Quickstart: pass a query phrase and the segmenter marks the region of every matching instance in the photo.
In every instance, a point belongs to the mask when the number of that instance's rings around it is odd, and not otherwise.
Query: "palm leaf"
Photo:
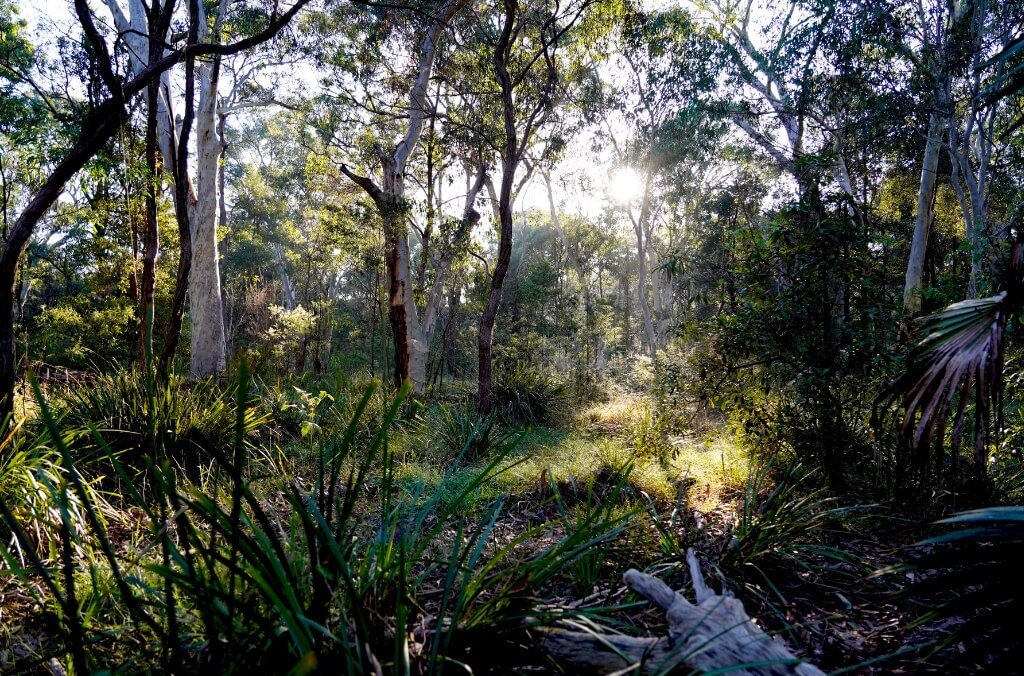
[[[901,438],[911,467],[922,474],[927,473],[931,459],[937,470],[941,470],[947,427],[952,416],[950,435],[950,458],[954,466],[959,456],[959,448],[969,403],[974,401],[974,463],[976,472],[984,472],[984,450],[992,411],[998,411],[1002,392],[1003,342],[1007,318],[1012,308],[1005,290],[996,296],[958,302],[938,313],[919,320],[919,329],[925,336],[910,353],[906,372],[877,398],[874,415],[876,428],[881,427],[879,410],[887,411],[898,419]],[[906,469],[903,457],[898,460],[897,472]],[[928,450],[934,441],[936,457],[930,459]],[[894,412],[891,405],[899,402]]]
[[[1018,95],[1024,91],[1024,62],[1020,58],[1024,51],[1024,36],[1020,36],[1006,44],[1000,52],[987,61],[978,66],[979,71],[996,65],[1000,71],[995,79],[983,92],[985,101],[990,105],[996,104],[1000,100]],[[1017,115],[1010,125],[1003,133],[1007,136],[1024,125],[1024,115]]]
[[[915,572],[926,573],[900,593],[932,606],[914,624],[953,620],[955,625],[934,646],[935,652],[958,643],[964,644],[959,658],[975,664],[987,664],[987,673],[1007,673],[1004,669],[996,668],[996,663],[1013,664],[1012,660],[1019,659],[1022,648],[1016,623],[1024,609],[1024,579],[1018,574],[1024,562],[1024,506],[986,508],[960,513],[936,523],[952,527],[948,531],[916,543],[919,554],[908,561],[881,571],[877,574]]]

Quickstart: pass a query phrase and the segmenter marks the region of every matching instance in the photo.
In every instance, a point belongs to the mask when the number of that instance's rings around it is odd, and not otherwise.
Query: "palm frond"
[[[936,523],[952,528],[915,544],[917,554],[905,562],[878,572],[882,574],[914,572],[916,580],[901,593],[930,606],[914,625],[943,621],[952,629],[932,647],[935,652],[959,643],[962,648],[954,655],[957,660],[984,666],[986,673],[1007,673],[1007,667],[1019,664],[1024,652],[1016,622],[1024,608],[1024,583],[1019,573],[1024,560],[1024,506],[982,508],[960,513]]]
[[[993,411],[998,414],[1002,390],[1003,340],[1010,308],[1007,291],[994,296],[958,302],[938,313],[919,320],[919,329],[925,336],[910,353],[906,372],[876,399],[874,415],[876,429],[885,415],[893,415],[897,418],[902,441],[909,454],[911,468],[922,474],[928,472],[930,460],[934,461],[936,471],[941,469],[947,427],[950,433],[950,461],[955,465],[970,401],[974,403],[974,471],[984,473],[984,449]],[[930,458],[928,449],[934,443],[936,458]],[[901,461],[896,472],[907,469]]]
[[[984,94],[985,101],[990,105],[996,104],[1003,99],[1012,97],[1024,92],[1024,61],[1020,58],[1024,53],[1024,35],[1007,43],[1000,52],[987,61],[978,66],[978,70],[984,69],[996,66],[1000,71],[992,83],[985,89]],[[1004,135],[1009,135],[1024,125],[1024,115],[1017,115],[1010,123],[1008,128],[1004,131]]]

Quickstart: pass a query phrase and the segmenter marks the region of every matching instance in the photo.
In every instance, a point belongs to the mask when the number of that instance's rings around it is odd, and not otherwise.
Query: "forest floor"
[[[538,524],[557,523],[558,517],[603,507],[609,516],[622,516],[630,525],[615,541],[588,553],[573,565],[573,575],[543,590],[545,605],[564,607],[624,606],[612,615],[621,628],[656,636],[665,632],[664,616],[647,604],[636,604],[621,579],[629,567],[656,574],[678,590],[690,589],[684,558],[687,548],[695,548],[713,587],[726,587],[743,602],[749,614],[766,630],[784,637],[795,653],[827,672],[880,673],[923,673],[949,670],[944,654],[926,661],[915,647],[939,640],[947,626],[914,627],[922,607],[894,594],[908,583],[907,573],[876,576],[872,573],[900,561],[901,550],[921,537],[921,528],[872,506],[850,510],[817,493],[815,484],[798,485],[783,504],[768,507],[779,491],[752,463],[742,441],[724,422],[711,419],[694,420],[692,431],[673,435],[658,426],[644,397],[623,394],[573,413],[568,425],[526,428],[501,441],[505,449],[497,477],[481,486],[464,509],[482,512],[497,499],[504,505],[490,534],[492,548],[511,541]],[[0,672],[13,672],[54,645],[56,638],[17,583],[0,578]],[[452,470],[452,456],[437,451],[438,425],[413,425],[399,431],[391,443],[396,460],[395,477],[412,492],[417,485],[459,486],[459,481],[440,482],[439,477]],[[525,540],[522,558],[551,545],[558,532]],[[281,449],[293,458],[295,475],[305,476],[300,439]],[[121,548],[139,536],[128,525],[111,531]],[[488,458],[465,464],[467,481]],[[833,509],[837,517],[823,520],[814,515]]]
[[[563,428],[532,427],[522,435],[512,459],[516,463],[494,486],[495,494],[478,496],[484,501],[504,493],[512,507],[504,513],[499,530],[513,533],[548,515],[553,491],[563,499],[585,500],[586,494],[609,495],[620,476],[616,470],[629,466],[628,485],[638,500],[624,499],[623,509],[637,510],[641,535],[602,559],[598,569],[550,602],[567,604],[621,602],[629,595],[621,576],[629,566],[653,571],[679,590],[690,589],[683,558],[687,547],[693,547],[711,572],[711,583],[738,595],[758,625],[785,639],[801,657],[829,673],[977,673],[975,666],[950,667],[949,649],[933,657],[927,646],[940,640],[955,622],[917,626],[924,606],[897,593],[914,580],[914,573],[876,575],[885,567],[899,563],[906,549],[926,533],[925,520],[912,522],[875,505],[853,507],[847,518],[832,520],[822,527],[803,523],[780,524],[786,533],[770,546],[792,550],[793,555],[760,552],[750,560],[718,565],[736,544],[737,525],[744,509],[760,509],[772,485],[752,485],[752,459],[739,438],[723,420],[701,419],[681,435],[653,431],[645,396],[621,395],[573,414],[571,424]],[[656,636],[665,631],[664,617],[654,608],[623,612],[619,620]],[[647,454],[648,437],[661,433],[665,453]],[[844,508],[822,498],[820,505],[841,512]]]
[[[483,502],[503,494],[509,507],[502,515],[495,532],[514,534],[557,514],[552,498],[557,493],[559,503],[582,502],[615,494],[622,510],[635,512],[636,530],[624,542],[601,555],[597,564],[547,601],[571,607],[586,604],[613,605],[629,597],[621,575],[629,567],[655,572],[678,590],[690,589],[684,561],[686,547],[693,547],[710,572],[711,583],[735,592],[761,627],[784,638],[796,653],[829,673],[926,673],[951,670],[942,654],[927,659],[928,651],[918,648],[942,638],[944,628],[914,626],[922,607],[897,595],[914,574],[874,575],[876,571],[899,562],[902,550],[920,539],[923,530],[872,505],[821,527],[805,524],[782,524],[792,541],[771,542],[780,549],[792,548],[792,556],[759,551],[751,560],[718,565],[730,557],[742,511],[760,506],[747,503],[765,499],[772,486],[751,485],[751,460],[740,439],[722,421],[702,419],[692,432],[672,436],[653,429],[645,399],[624,395],[576,412],[570,425],[563,428],[534,427],[524,432],[510,458],[512,467],[477,497]],[[655,609],[647,607],[619,613],[619,621],[654,636],[664,632],[664,617]],[[417,479],[430,473],[421,458],[409,460],[404,472]],[[628,491],[615,493],[621,469],[628,466]],[[663,452],[648,453],[652,438],[662,434]]]

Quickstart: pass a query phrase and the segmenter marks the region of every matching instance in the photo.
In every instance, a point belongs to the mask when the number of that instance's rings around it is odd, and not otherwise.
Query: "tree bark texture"
[[[904,310],[908,316],[916,315],[921,309],[922,282],[928,243],[932,221],[939,153],[941,145],[940,136],[942,132],[940,121],[937,113],[932,113],[929,118],[928,133],[922,163],[914,230],[905,279],[904,300]]]
[[[197,200],[191,221],[192,233],[192,268],[189,275],[190,319],[191,332],[190,375],[197,378],[207,377],[224,371],[226,364],[226,346],[219,266],[219,257],[217,236],[219,221],[219,166],[221,154],[221,145],[217,130],[219,63],[202,64],[199,69],[200,91],[197,114]]]

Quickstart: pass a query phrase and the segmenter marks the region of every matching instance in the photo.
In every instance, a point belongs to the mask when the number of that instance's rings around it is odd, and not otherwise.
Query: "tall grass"
[[[114,373],[99,375],[94,383],[71,391],[50,409],[60,422],[59,427],[69,449],[78,460],[104,455],[91,429],[100,431],[105,446],[115,453],[122,464],[135,470],[145,470],[148,456],[156,449],[176,463],[188,468],[204,464],[231,448],[239,431],[236,425],[236,412],[243,411],[241,434],[250,443],[254,433],[270,419],[247,389],[241,400],[236,389],[241,383],[222,389],[212,378],[189,383],[173,375],[158,383],[138,371],[122,370]]]
[[[540,425],[555,426],[562,424],[568,419],[570,387],[566,383],[551,373],[541,371],[522,362],[518,362],[509,367],[500,368],[495,375],[493,390],[493,399],[495,414],[506,424],[512,426]]]
[[[828,534],[837,529],[841,522],[867,506],[842,506],[822,488],[812,488],[814,473],[805,471],[799,463],[779,468],[776,476],[774,457],[754,464],[747,481],[731,539],[723,554],[719,569],[720,575],[771,603],[771,597],[784,604],[788,602],[775,581],[776,576],[802,572],[809,573],[809,582],[817,579],[828,562],[863,565],[855,556],[826,542]]]
[[[77,420],[124,486],[126,506],[142,520],[141,536],[127,542],[113,535],[55,416],[36,388],[42,419],[59,455],[60,476],[44,484],[56,511],[52,550],[38,550],[31,515],[16,511],[9,496],[0,495],[0,514],[15,546],[0,549],[7,566],[2,575],[17,578],[39,607],[51,610],[56,618],[54,648],[41,658],[55,659],[76,673],[106,670],[230,673],[259,669],[272,673],[308,673],[318,668],[337,673],[439,672],[456,663],[487,663],[495,654],[478,650],[480,635],[492,645],[516,646],[522,641],[503,639],[546,617],[536,603],[546,585],[566,574],[591,550],[618,537],[629,521],[601,508],[532,528],[500,544],[493,536],[504,505],[500,499],[481,511],[470,506],[481,487],[512,466],[503,452],[469,474],[456,461],[446,472],[439,487],[422,483],[400,490],[388,436],[403,403],[404,391],[373,424],[374,435],[361,442],[371,387],[354,406],[348,424],[332,433],[319,450],[313,480],[258,477],[251,465],[249,380],[243,368],[234,388],[231,444],[207,447],[216,461],[205,490],[182,475],[170,458],[176,440],[154,424],[160,389],[146,385],[146,434],[139,440],[150,483],[144,495],[124,457],[135,457],[136,447],[112,447],[99,427],[80,414]],[[550,544],[529,554],[523,545],[546,534]]]

